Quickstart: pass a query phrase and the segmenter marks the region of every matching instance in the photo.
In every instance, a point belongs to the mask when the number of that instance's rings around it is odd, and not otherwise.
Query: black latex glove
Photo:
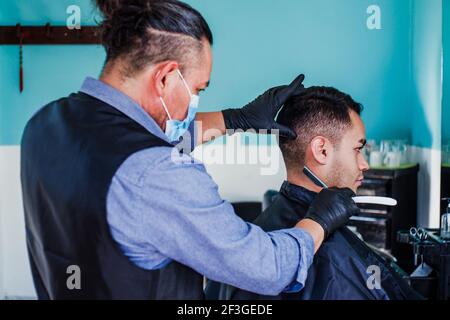
[[[293,139],[298,135],[292,130],[275,122],[275,117],[286,101],[292,96],[298,95],[302,93],[304,89],[303,83],[304,75],[300,74],[290,85],[285,85],[272,88],[268,90],[253,101],[239,109],[227,109],[222,111],[226,129],[240,129],[244,130],[252,129],[256,130],[265,129],[269,130],[278,129],[281,136]]]
[[[341,189],[332,187],[334,188],[324,188],[316,197],[311,204],[306,214],[305,218],[311,219],[320,224],[323,228],[325,232],[325,239],[337,229],[345,225],[351,217],[359,211],[359,210],[352,198],[356,195],[351,189],[347,188]]]

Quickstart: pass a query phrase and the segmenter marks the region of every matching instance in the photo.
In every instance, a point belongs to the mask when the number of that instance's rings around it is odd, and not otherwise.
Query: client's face
[[[366,143],[365,127],[359,115],[352,111],[350,115],[352,122],[352,127],[347,130],[338,146],[334,148],[333,156],[330,165],[329,174],[327,175],[330,186],[347,187],[356,192],[357,188],[362,184],[363,172],[370,168],[361,151]]]

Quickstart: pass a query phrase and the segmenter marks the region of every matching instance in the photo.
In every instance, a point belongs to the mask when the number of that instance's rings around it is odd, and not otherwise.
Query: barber
[[[197,137],[200,143],[225,133],[227,129],[278,129],[281,135],[296,139],[293,131],[276,123],[274,117],[288,98],[303,91],[303,75],[299,76],[289,85],[270,89],[243,108],[209,113],[196,113],[199,100],[198,94],[208,86],[212,65],[212,34],[204,18],[189,5],[176,1],[130,1],[98,0],[97,4],[104,15],[102,38],[107,57],[100,79],[87,78],[78,93],[47,104],[28,122],[22,140],[21,172],[29,257],[39,299],[203,299],[203,276],[247,290],[267,295],[302,290],[314,254],[326,236],[347,222],[356,209],[350,190],[326,189],[319,194],[305,217],[294,228],[266,233],[256,226],[245,222],[238,217],[230,204],[220,198],[217,186],[201,164],[176,149],[175,144],[190,134]],[[79,278],[69,277],[77,271]],[[200,125],[193,125],[194,118]]]

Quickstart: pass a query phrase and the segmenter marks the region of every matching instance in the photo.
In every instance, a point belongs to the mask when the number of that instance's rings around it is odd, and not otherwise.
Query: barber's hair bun
[[[132,5],[135,7],[140,7],[144,8],[148,6],[152,1],[158,1],[156,0],[95,0],[95,3],[105,19],[109,19],[113,16],[114,12],[126,6]]]
[[[121,1],[119,0],[95,0],[96,4],[98,8],[104,17],[104,18],[108,19],[112,16],[114,11],[118,9],[121,5]]]

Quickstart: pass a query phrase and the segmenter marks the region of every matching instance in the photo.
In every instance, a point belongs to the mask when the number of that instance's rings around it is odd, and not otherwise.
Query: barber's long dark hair
[[[212,45],[213,41],[212,33],[207,23],[200,13],[187,4],[174,0],[95,0],[96,4],[102,14],[104,19],[101,24],[102,32],[102,42],[107,54],[106,64],[120,57],[128,64],[127,74],[131,74],[139,71],[148,64],[169,60],[176,60],[183,64],[182,60],[194,58],[188,54],[193,54],[201,48],[201,41],[205,39]]]

